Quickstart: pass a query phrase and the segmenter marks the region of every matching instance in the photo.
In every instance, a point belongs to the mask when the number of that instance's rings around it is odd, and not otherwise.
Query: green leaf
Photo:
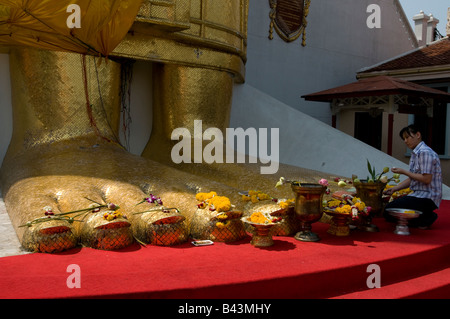
[[[373,179],[374,177],[374,172],[372,171],[372,167],[368,159],[367,160],[367,164],[369,173],[372,177]]]

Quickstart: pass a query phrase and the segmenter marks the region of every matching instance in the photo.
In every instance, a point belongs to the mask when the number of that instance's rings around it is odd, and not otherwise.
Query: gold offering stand
[[[300,241],[313,242],[321,240],[319,236],[311,231],[312,227],[311,224],[320,220],[323,214],[322,199],[326,190],[325,186],[319,184],[305,183],[292,182],[291,187],[295,195],[295,211],[300,221],[300,231],[293,237]]]
[[[336,212],[330,209],[326,209],[324,210],[326,214],[332,217],[332,220],[329,228],[327,232],[328,233],[332,235],[339,236],[349,236],[350,232],[350,229],[349,224],[351,219],[349,214],[345,214]]]
[[[244,216],[251,216],[255,212],[260,212],[269,214],[273,218],[279,217],[280,221],[273,227],[272,232],[272,236],[292,236],[296,234],[299,230],[299,225],[293,204],[288,206],[287,208],[281,208],[278,203],[286,201],[286,199],[278,199],[275,201],[270,199],[266,200],[260,201],[256,203],[250,203],[245,206]],[[252,227],[246,223],[246,230],[250,232],[252,231]]]
[[[260,223],[252,222],[250,216],[246,216],[241,219],[245,224],[250,225],[250,232],[252,235],[251,244],[256,247],[269,247],[274,244],[272,235],[273,231],[273,227],[277,225],[279,220],[282,219],[277,219],[277,221],[272,221],[265,223]],[[274,218],[269,214],[264,214],[267,219]]]
[[[382,198],[384,189],[387,184],[380,182],[373,182],[371,183],[361,180],[360,184],[355,182],[356,196],[362,200],[366,205],[371,207],[371,210],[368,216],[361,216],[361,222],[357,225],[358,229],[369,232],[378,232],[379,230],[377,226],[372,223],[372,217],[381,217],[384,209],[384,203]]]

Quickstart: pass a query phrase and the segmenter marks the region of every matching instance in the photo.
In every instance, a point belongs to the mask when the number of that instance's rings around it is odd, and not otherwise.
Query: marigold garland
[[[295,203],[295,199],[287,199],[289,200],[281,201],[278,203],[280,207],[280,208],[285,209],[286,209],[290,206],[294,205]]]
[[[109,211],[104,213],[103,218],[107,220],[108,221],[110,221],[123,217],[123,215],[120,211],[116,210],[117,211]]]
[[[265,193],[255,190],[250,190],[248,193],[248,195],[242,195],[242,200],[247,201],[251,201],[252,203],[256,203],[260,201],[272,199],[272,197]]]
[[[230,210],[231,208],[231,204],[230,199],[224,196],[213,196],[209,201],[210,205],[213,205],[216,211],[219,212],[225,212]]]
[[[336,207],[335,210],[337,213],[347,214],[350,214],[352,209],[353,208],[349,205],[342,205],[344,206]]]
[[[197,205],[199,207],[198,208],[202,209],[206,208],[209,203],[210,209],[211,211],[224,212],[231,210],[232,206],[229,198],[224,196],[218,196],[217,193],[212,191],[213,192],[205,193],[197,193],[196,195],[196,199],[201,202]]]
[[[265,215],[260,212],[255,212],[250,216],[250,220],[251,222],[260,224],[269,223],[269,219],[264,216]]]
[[[347,195],[342,201],[337,199],[333,199],[328,201],[324,203],[324,207],[329,210],[333,211],[337,213],[351,215],[353,220],[359,219],[359,214],[364,216],[369,214],[371,207],[367,206],[362,202],[360,198]]]
[[[405,188],[407,189],[402,189],[395,192],[391,195],[391,198],[392,200],[397,198],[405,196],[413,192],[410,188]],[[391,185],[386,185],[385,190],[387,190],[395,186]]]
[[[196,199],[201,202],[206,201],[214,197],[215,196],[217,196],[217,193],[212,191],[213,192],[205,193],[197,193],[196,195]]]
[[[252,223],[259,224],[270,224],[279,222],[282,220],[282,216],[278,217],[271,218],[271,216],[264,214],[261,212],[253,212],[251,216],[247,218],[248,221]]]

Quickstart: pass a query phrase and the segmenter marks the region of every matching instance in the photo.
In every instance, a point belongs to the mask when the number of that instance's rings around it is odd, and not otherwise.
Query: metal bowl
[[[411,209],[397,208],[387,208],[386,211],[391,215],[397,218],[398,219],[398,223],[394,232],[395,234],[402,235],[410,235],[409,229],[408,226],[408,220],[413,219],[418,217],[423,213],[420,211]]]

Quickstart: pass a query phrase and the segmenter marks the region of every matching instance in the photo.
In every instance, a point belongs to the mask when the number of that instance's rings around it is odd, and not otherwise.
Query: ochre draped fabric
[[[129,30],[138,12],[143,0],[0,0],[0,45],[9,46],[13,45],[30,46],[44,49],[74,52],[108,56],[120,42]],[[67,8],[74,4],[78,6],[80,14],[80,28],[69,28],[67,21],[72,21],[71,15],[76,12]]]

